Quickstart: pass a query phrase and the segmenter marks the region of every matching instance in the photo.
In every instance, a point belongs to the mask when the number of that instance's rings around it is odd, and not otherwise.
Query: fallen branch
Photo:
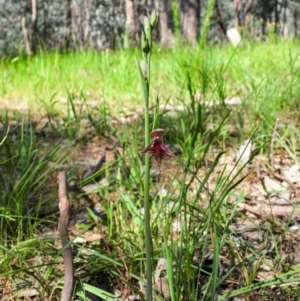
[[[59,189],[58,187],[59,202],[59,206],[60,214],[58,226],[58,232],[60,236],[62,244],[64,263],[64,272],[65,280],[64,285],[61,296],[61,301],[67,301],[71,300],[74,284],[74,273],[73,262],[72,249],[69,241],[68,230],[68,223],[70,216],[70,204],[67,197],[67,177],[65,171],[60,171],[58,174],[58,181]]]
[[[290,218],[292,214],[292,220],[300,220],[300,209],[294,206],[288,206],[270,205],[268,208],[265,203],[261,205],[259,204],[252,206],[246,204],[240,203],[238,206],[237,211],[247,211],[260,217],[263,219],[277,218],[286,220],[290,219]]]
[[[259,162],[259,167],[262,167],[264,171],[264,172],[268,173],[274,177],[276,179],[282,182],[283,182],[287,183],[294,192],[295,193],[295,197],[299,197],[300,193],[299,190],[295,184],[286,177],[275,172],[271,171],[268,170],[264,164],[260,163]],[[273,160],[271,158],[271,162],[272,161],[274,162],[274,158]],[[260,177],[260,173],[259,171],[259,175]],[[275,165],[274,164],[274,163],[271,164]]]
[[[285,182],[291,187],[296,195],[299,195],[299,191],[296,185],[293,184],[289,179],[282,175],[275,173],[273,173],[273,175],[276,179],[280,181]]]

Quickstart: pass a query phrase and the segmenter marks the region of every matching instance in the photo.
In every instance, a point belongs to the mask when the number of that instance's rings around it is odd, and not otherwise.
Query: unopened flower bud
[[[157,10],[153,10],[151,14],[150,21],[150,23],[152,27],[152,29],[157,25],[158,21],[158,15],[156,11]]]
[[[148,77],[148,68],[146,63],[145,60],[141,60],[140,64],[140,68],[144,78],[147,79]]]
[[[142,32],[141,41],[141,47],[143,52],[147,54],[149,53],[150,49],[150,47],[146,36],[144,31]]]
[[[151,50],[152,44],[152,30],[150,22],[148,18],[146,16],[144,19],[144,32],[148,42],[149,47]]]

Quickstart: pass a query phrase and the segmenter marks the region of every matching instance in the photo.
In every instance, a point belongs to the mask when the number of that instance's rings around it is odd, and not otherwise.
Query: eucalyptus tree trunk
[[[134,1],[132,0],[125,0],[125,4],[126,20],[126,30],[128,34],[129,42],[130,46],[131,45],[135,44],[136,40],[137,27],[136,24],[135,18]]]
[[[68,49],[70,45],[71,35],[71,30],[72,12],[72,5],[71,0],[67,0],[66,3],[66,31],[65,44],[65,48]]]
[[[31,18],[32,22],[31,39],[31,49],[33,53],[36,53],[37,51],[38,46],[37,43],[37,23],[37,2],[36,0],[32,0],[32,16]]]
[[[241,20],[242,6],[241,0],[235,0],[235,28],[237,28],[238,29],[242,24]]]
[[[180,0],[180,17],[181,33],[181,37],[183,41],[186,41],[190,43],[196,43],[197,41],[199,30],[199,26],[200,4],[200,0]]]
[[[31,48],[29,36],[27,24],[27,13],[29,8],[28,1],[29,0],[23,0],[23,8],[21,21],[21,25],[24,39],[25,47],[26,54],[30,55],[31,53]]]
[[[245,7],[245,24],[248,25],[249,21],[249,14],[252,7],[253,1],[254,0],[248,0]]]
[[[156,2],[156,6],[159,13],[159,22],[160,40],[162,45],[170,45],[174,43],[173,24],[172,8],[171,3],[169,0],[159,0],[157,1]]]

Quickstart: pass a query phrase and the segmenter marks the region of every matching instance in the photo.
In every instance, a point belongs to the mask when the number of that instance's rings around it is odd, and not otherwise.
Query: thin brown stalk
[[[70,204],[67,197],[67,177],[65,171],[60,171],[58,174],[58,182],[59,186],[58,190],[59,200],[59,206],[60,214],[58,228],[58,232],[61,239],[63,252],[64,264],[64,272],[65,280],[64,285],[61,296],[61,301],[67,301],[71,300],[74,284],[74,272],[73,261],[72,250],[69,239],[68,230],[68,224],[70,216]]]

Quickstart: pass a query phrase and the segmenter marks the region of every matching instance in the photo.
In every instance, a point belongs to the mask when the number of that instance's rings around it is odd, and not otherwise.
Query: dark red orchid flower
[[[161,173],[161,168],[163,164],[171,158],[175,156],[167,147],[163,142],[163,137],[165,133],[165,130],[161,129],[154,129],[150,134],[151,139],[151,143],[141,152],[144,153],[148,153],[151,159],[152,164],[153,164],[158,167],[158,169]]]

